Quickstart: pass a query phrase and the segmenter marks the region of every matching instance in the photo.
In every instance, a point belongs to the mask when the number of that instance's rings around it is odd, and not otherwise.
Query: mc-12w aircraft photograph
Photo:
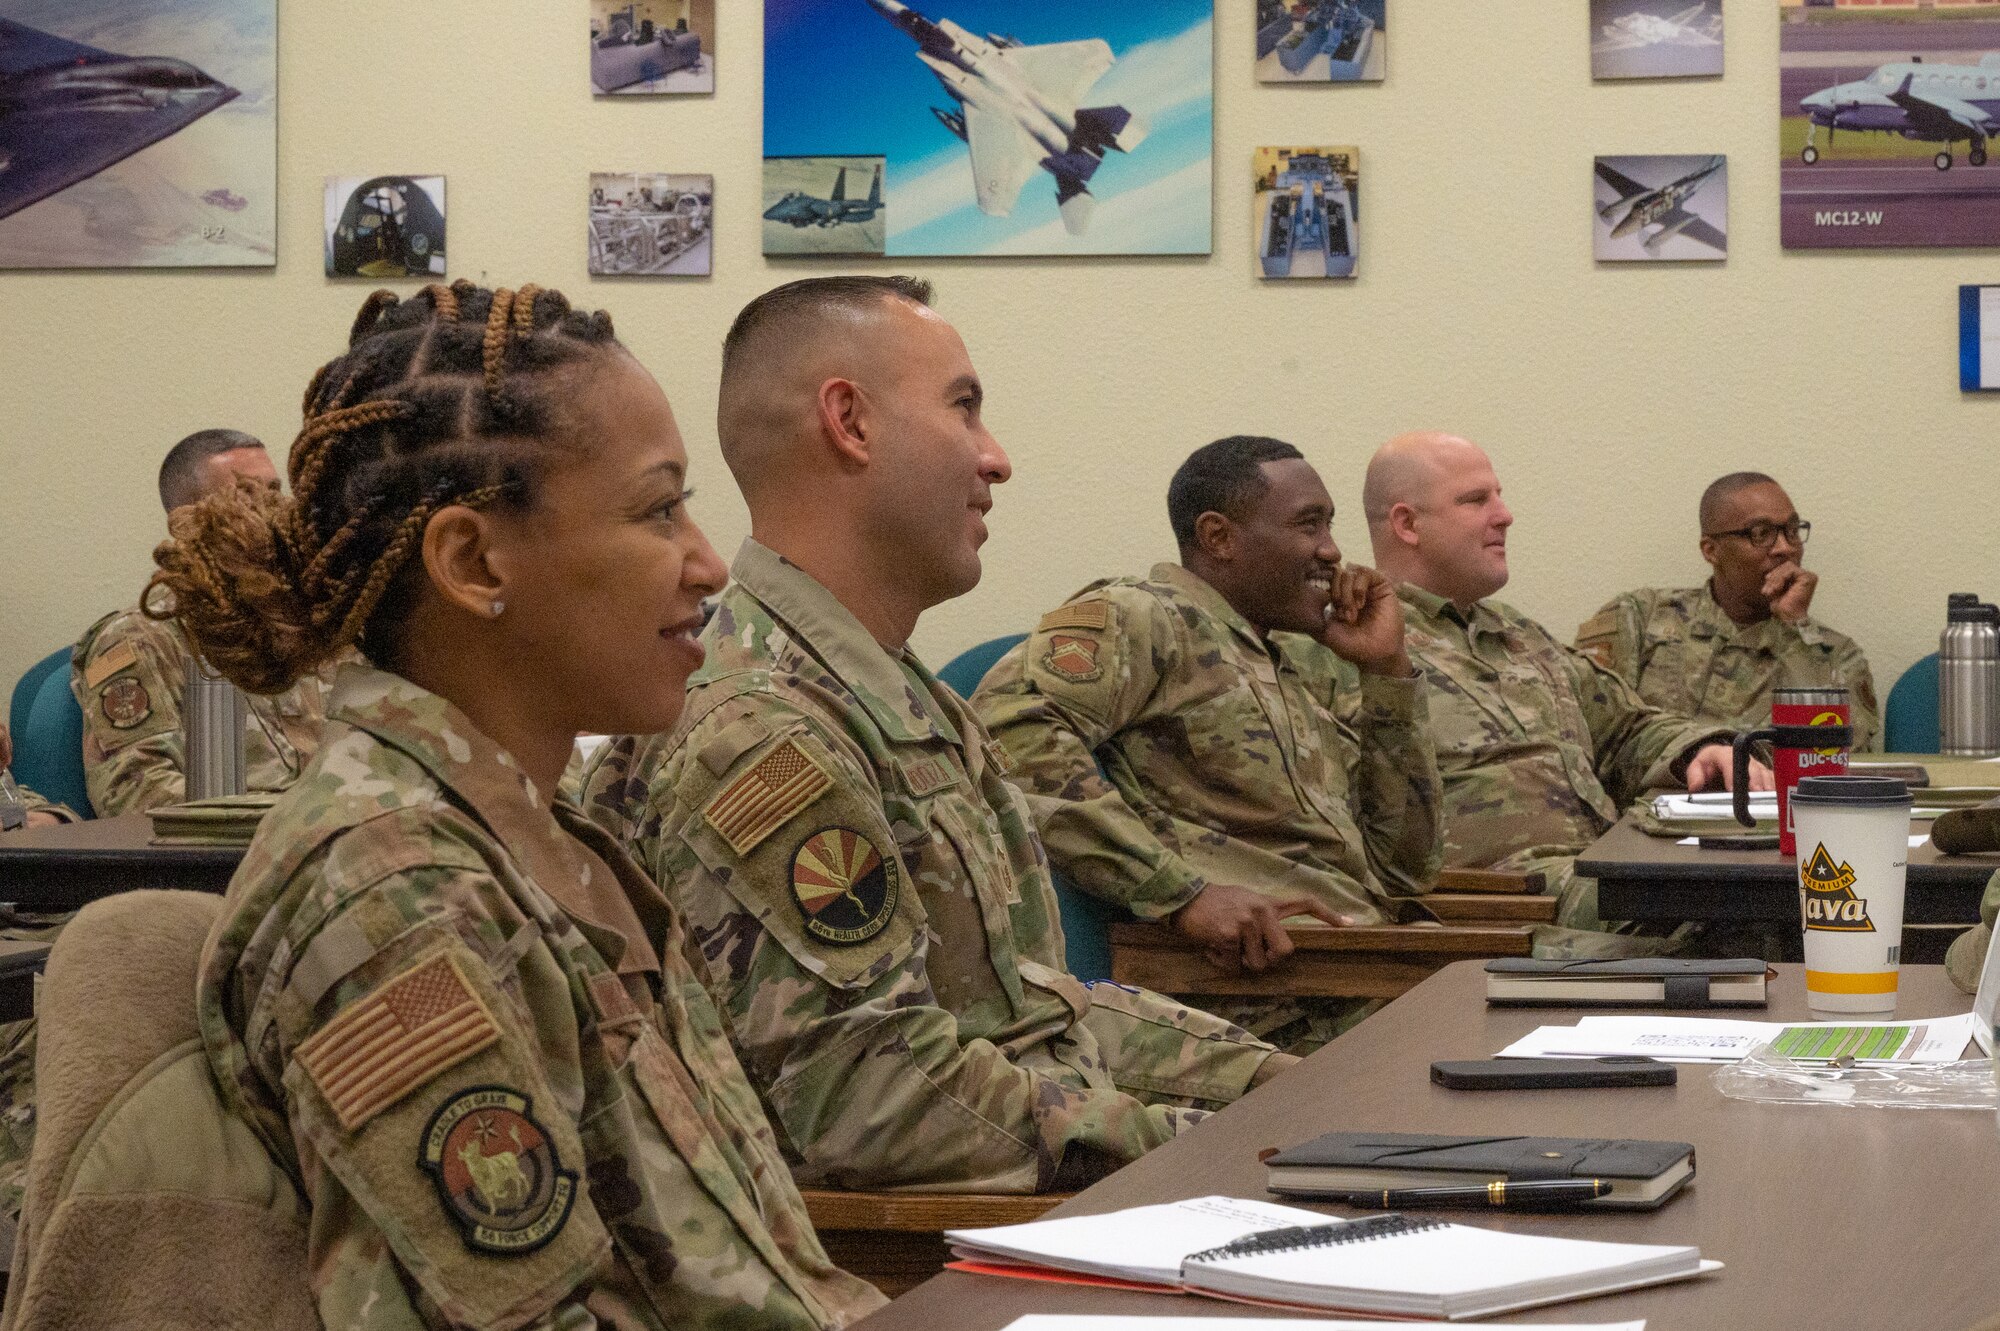
[[[1207,253],[1211,245],[1213,1],[1200,0],[915,0],[766,0],[766,162],[818,155],[880,155],[887,163],[880,194],[889,255],[1004,253]],[[803,219],[810,202],[790,205]]]
[[[1988,165],[2000,127],[2000,4],[1971,1],[1947,9],[1927,7],[1862,15],[1802,4],[1780,8],[1781,238],[1786,247],[1909,246],[1982,246],[2000,244],[2000,172]]]

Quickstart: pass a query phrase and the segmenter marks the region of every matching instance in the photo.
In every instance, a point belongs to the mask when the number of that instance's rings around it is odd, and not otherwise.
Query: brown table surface
[[[151,822],[143,813],[23,830],[0,836],[0,899],[34,911],[73,910],[103,896],[127,890],[154,888],[223,892],[244,852],[240,847],[151,846]]]
[[[1496,1092],[1449,1091],[1429,1083],[1428,1064],[1435,1059],[1487,1057],[1539,1024],[1572,1024],[1581,1009],[1488,1009],[1479,961],[1447,967],[1285,1075],[1050,1213],[1080,1215],[1210,1194],[1267,1199],[1257,1152],[1337,1129],[1689,1140],[1698,1148],[1698,1177],[1659,1212],[1575,1214],[1436,1212],[1457,1221],[1511,1230],[1632,1242],[1692,1244],[1727,1268],[1705,1279],[1527,1310],[1495,1321],[1565,1323],[1646,1319],[1649,1331],[1724,1331],[1780,1328],[1957,1331],[2000,1307],[2000,1136],[1992,1112],[1770,1106],[1724,1099],[1712,1086],[1710,1067],[1683,1065],[1676,1087]],[[1028,1313],[1232,1317],[1287,1315],[1193,1297],[1131,1293],[945,1272],[864,1322],[867,1331],[993,1331]],[[1947,1015],[1971,1006],[1934,967],[1904,967],[1899,1017]],[[1762,1019],[1806,1019],[1800,967],[1781,964],[1769,1010],[1735,1014]],[[1366,1214],[1326,1205],[1329,1214]]]
[[[1679,845],[1676,840],[1648,835],[1627,815],[1576,858],[1576,871],[1599,880],[1599,911],[1605,919],[1668,921],[1768,920],[1796,923],[1799,914],[1796,860],[1775,850],[1731,850]],[[2000,854],[1943,855],[1929,841],[1909,850],[1905,910],[1906,924],[1976,924],[1979,899],[1990,876],[2000,867]],[[1929,822],[1913,823],[1911,832],[1928,831]]]

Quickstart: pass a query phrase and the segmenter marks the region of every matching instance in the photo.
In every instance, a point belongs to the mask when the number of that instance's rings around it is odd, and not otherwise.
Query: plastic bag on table
[[[1737,1063],[1720,1066],[1713,1074],[1715,1087],[1728,1098],[1769,1103],[1924,1109],[1957,1109],[1995,1111],[2000,1105],[1992,1059],[1981,1058],[1942,1063],[1867,1066],[1830,1064],[1824,1061],[1792,1059],[1774,1051],[1769,1044],[1759,1044]]]

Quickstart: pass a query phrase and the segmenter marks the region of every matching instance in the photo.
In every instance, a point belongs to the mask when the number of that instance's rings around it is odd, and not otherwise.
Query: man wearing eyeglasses
[[[1856,749],[1874,747],[1880,732],[1879,708],[1871,671],[1857,643],[1808,616],[1818,577],[1801,566],[1810,530],[1779,483],[1764,473],[1738,471],[1709,485],[1700,502],[1700,552],[1713,571],[1707,583],[1693,588],[1636,590],[1615,598],[1579,628],[1576,646],[1634,686],[1645,700],[1661,709],[1740,729],[1768,723],[1772,690],[1781,687],[1843,686],[1849,690]]]

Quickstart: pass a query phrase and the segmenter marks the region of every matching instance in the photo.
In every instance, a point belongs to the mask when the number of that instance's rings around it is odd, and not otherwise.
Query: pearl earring
[[[497,619],[504,613],[505,607],[505,602],[501,600],[495,599],[490,602],[490,613],[492,617]]]

